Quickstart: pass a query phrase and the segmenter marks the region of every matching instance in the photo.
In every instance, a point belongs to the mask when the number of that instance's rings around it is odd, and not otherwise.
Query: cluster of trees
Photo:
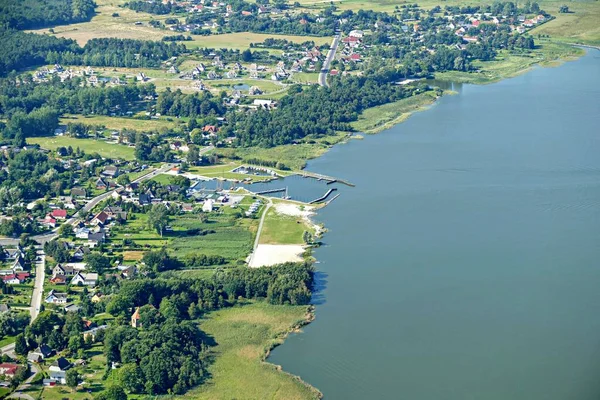
[[[199,317],[202,313],[234,304],[239,297],[248,299],[263,298],[273,304],[287,304],[304,305],[310,302],[314,270],[311,264],[286,263],[281,265],[262,269],[236,268],[217,273],[209,279],[140,279],[122,282],[118,294],[112,297],[106,308],[107,312],[117,316],[130,317],[132,307],[151,305],[159,309],[164,316],[170,315],[179,319],[193,319]],[[169,304],[169,313],[164,313],[161,304],[166,300]],[[164,254],[157,256],[164,258]]]
[[[172,42],[109,38],[91,39],[84,47],[80,47],[75,41],[52,36],[27,33],[4,27],[0,27],[0,39],[3,43],[3,50],[0,54],[0,76],[4,76],[13,71],[46,64],[57,64],[125,67],[129,68],[144,67],[156,68],[160,66],[161,62],[171,57],[176,56],[186,51],[186,46]]]
[[[315,41],[307,41],[300,43],[296,43],[285,39],[273,38],[266,38],[263,42],[257,43],[250,43],[250,48],[255,48],[259,47],[266,48],[287,50],[291,49],[295,49],[299,50],[308,49],[315,47]]]
[[[35,349],[41,344],[46,344],[54,350],[58,352],[66,350],[68,354],[77,356],[83,359],[83,351],[92,344],[91,337],[84,340],[82,333],[84,329],[83,319],[79,313],[68,313],[64,316],[49,310],[40,313],[33,323],[25,329],[24,333],[17,335],[15,342],[15,353],[19,355],[25,355],[30,351]],[[104,339],[102,334],[96,336],[96,341],[101,341]]]
[[[193,253],[186,256],[183,261],[187,268],[200,268],[209,266],[222,265],[226,263],[226,259],[224,257],[216,255],[211,255],[199,254]]]
[[[0,76],[4,76],[15,70],[19,70],[34,66],[42,65],[47,63],[47,56],[49,52],[63,53],[64,52],[74,52],[78,51],[79,47],[76,42],[70,39],[59,38],[52,36],[21,32],[13,29],[2,27],[0,24],[0,40],[3,45],[0,55]]]
[[[143,12],[160,15],[164,15],[184,10],[180,6],[167,2],[166,4],[161,2],[134,1],[131,1],[127,3],[126,2],[125,6],[137,12]]]
[[[226,110],[221,98],[213,96],[210,92],[204,91],[199,93],[187,94],[182,93],[180,89],[172,91],[168,88],[159,94],[156,104],[156,112],[165,115],[196,118],[200,118],[208,116],[223,116]]]
[[[46,57],[46,63],[61,63],[69,65],[81,65],[102,66],[136,68],[155,68],[160,67],[162,61],[181,54],[187,51],[184,45],[171,42],[128,39],[108,38],[96,38],[88,41],[85,46],[74,51],[67,51],[61,52],[53,51],[49,51]]]
[[[72,182],[72,177],[69,173],[65,174],[62,165],[57,161],[53,159],[49,159],[47,155],[34,149],[21,151],[17,154],[11,153],[11,157],[7,161],[7,170],[0,170],[0,187],[13,188],[19,188],[21,199],[24,200],[34,199],[45,196],[46,194],[55,195],[59,195],[62,189]]]
[[[40,28],[60,24],[64,24],[80,22],[89,20],[94,14],[95,4],[93,0],[3,0],[0,4],[0,25],[18,29],[29,29]]]
[[[332,134],[336,131],[352,131],[349,123],[356,120],[361,112],[368,108],[398,100],[408,96],[410,92],[392,83],[399,77],[397,70],[378,73],[367,73],[362,77],[351,76],[333,80],[330,88],[319,88],[314,86],[307,89],[296,86],[292,87],[286,96],[282,98],[277,109],[272,111],[262,110],[234,118],[229,121],[236,124],[236,135],[239,145],[268,147],[291,143],[310,135],[317,136]]]
[[[20,333],[28,326],[30,318],[26,313],[18,312],[11,312],[13,311],[0,314],[0,339],[2,339],[6,336],[14,336]]]
[[[106,332],[104,351],[108,363],[119,362],[123,364],[118,373],[121,386],[132,393],[161,394],[167,393],[182,394],[189,388],[200,383],[204,379],[208,345],[205,342],[205,336],[193,321],[181,321],[168,309],[172,307],[166,299],[160,305],[160,311],[149,305],[141,307],[139,311],[141,318],[139,322],[140,330],[126,325],[112,327]]]

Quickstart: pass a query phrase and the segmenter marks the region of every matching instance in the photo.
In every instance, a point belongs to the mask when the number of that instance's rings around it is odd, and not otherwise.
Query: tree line
[[[30,29],[41,28],[61,24],[67,24],[86,21],[90,19],[94,14],[96,5],[93,0],[3,0],[0,4],[0,25],[18,29]]]

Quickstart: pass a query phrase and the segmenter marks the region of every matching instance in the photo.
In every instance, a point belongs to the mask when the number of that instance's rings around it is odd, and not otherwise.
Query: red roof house
[[[1,363],[0,366],[0,375],[2,375],[13,378],[16,373],[19,367],[19,365],[11,363]]]
[[[67,215],[67,211],[62,209],[54,209],[51,213],[50,215],[55,218],[60,219],[66,219]]]

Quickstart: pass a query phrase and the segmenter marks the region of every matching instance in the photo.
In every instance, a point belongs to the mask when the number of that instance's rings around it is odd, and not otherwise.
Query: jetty
[[[320,202],[328,198],[331,194],[333,192],[337,190],[337,188],[333,188],[331,189],[330,189],[322,196],[314,200],[309,202],[309,204],[312,204]]]
[[[347,181],[337,178],[317,173],[302,170],[297,174],[299,175],[306,178],[307,177],[313,178],[322,181],[327,181],[327,184],[330,184],[338,182],[339,183],[344,184],[351,187],[355,187],[355,185]]]
[[[285,192],[287,191],[287,186],[286,188],[282,188],[266,190],[257,192],[254,193],[257,195],[261,195],[274,193]]]

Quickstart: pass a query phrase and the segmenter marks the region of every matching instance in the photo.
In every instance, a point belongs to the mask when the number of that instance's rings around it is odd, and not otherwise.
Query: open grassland
[[[376,133],[388,128],[407,119],[412,113],[423,109],[432,104],[435,100],[435,94],[428,92],[390,103],[368,109],[362,113],[357,121],[351,123],[352,127],[359,132],[368,133]]]
[[[135,149],[124,145],[114,144],[92,139],[80,139],[64,136],[57,137],[53,136],[51,137],[32,137],[27,139],[28,143],[38,144],[43,148],[51,150],[54,150],[59,147],[66,147],[70,146],[74,149],[79,148],[88,154],[97,153],[106,158],[115,158],[127,160],[134,160],[135,158],[134,153]]]
[[[530,54],[523,54],[513,53],[506,51],[500,52],[494,61],[484,62],[476,62],[472,65],[480,70],[476,73],[472,73],[453,71],[436,74],[436,78],[449,81],[457,82],[481,84],[492,83],[507,78],[513,77],[525,72],[529,69],[536,65],[549,66],[553,66],[558,64],[563,61],[574,59],[584,54],[583,50],[579,48],[546,40],[538,40],[539,47]]]
[[[337,135],[328,136],[323,138],[315,139],[306,138],[306,143],[302,143],[295,145],[286,145],[269,148],[252,147],[231,149],[227,148],[218,149],[216,153],[226,158],[237,157],[244,159],[249,159],[254,158],[267,161],[281,162],[293,170],[298,170],[303,169],[307,160],[318,157],[325,153],[331,146],[344,140],[348,134],[339,132]]]
[[[114,117],[97,115],[93,116],[73,115],[65,115],[60,120],[60,124],[77,123],[82,123],[88,125],[104,126],[106,129],[119,130],[126,129],[140,131],[154,131],[164,129],[174,129],[178,124],[175,120],[170,121],[164,118],[158,119],[140,119],[124,117]]]
[[[249,165],[239,162],[230,162],[221,164],[208,166],[189,167],[189,171],[190,173],[213,178],[219,178],[239,180],[250,180],[254,182],[262,181],[270,179],[270,176],[253,175],[236,173],[231,171],[243,165],[247,166]],[[271,170],[282,176],[286,176],[291,173],[288,171],[283,171],[272,168],[268,168]],[[256,168],[262,168],[261,166]]]
[[[209,367],[210,379],[204,384],[181,397],[189,399],[276,399],[294,400],[318,398],[318,392],[291,375],[281,371],[275,366],[263,361],[269,349],[273,346],[282,342],[285,335],[307,319],[307,306],[288,306],[270,305],[262,302],[258,302],[212,312],[200,323],[200,328],[213,338],[217,345],[214,349],[215,361]]]
[[[265,218],[259,242],[262,244],[304,244],[303,237],[304,232],[307,231],[313,233],[311,228],[307,226],[305,220],[301,217],[297,217],[280,214],[274,208],[270,208]]]
[[[243,50],[248,49],[251,43],[260,43],[269,38],[281,38],[292,42],[299,43],[313,40],[316,45],[328,44],[332,39],[328,37],[302,36],[294,35],[283,35],[243,32],[237,33],[230,33],[206,36],[191,36],[195,39],[192,41],[181,42],[189,49],[200,48],[225,48]]]
[[[153,15],[141,12],[138,13],[127,8],[121,7],[126,1],[120,0],[96,0],[97,7],[95,16],[88,22],[66,25],[60,25],[53,28],[54,34],[59,37],[71,38],[77,41],[80,45],[84,45],[89,39],[98,38],[114,37],[128,39],[159,40],[163,37],[173,33],[169,31],[156,29],[147,24],[152,19],[162,21],[170,16],[167,15],[163,16]],[[48,33],[48,29],[32,30],[37,33]],[[112,17],[113,13],[117,13],[119,17]],[[142,25],[135,25],[135,22],[142,22]]]
[[[220,91],[224,90],[230,92],[234,90],[234,86],[239,85],[247,85],[251,87],[254,86],[258,87],[263,93],[268,94],[274,92],[285,90],[286,88],[283,84],[264,79],[257,79],[241,78],[239,79],[225,79],[205,81],[206,85],[212,88]],[[247,90],[242,90],[242,93],[247,94]]]

